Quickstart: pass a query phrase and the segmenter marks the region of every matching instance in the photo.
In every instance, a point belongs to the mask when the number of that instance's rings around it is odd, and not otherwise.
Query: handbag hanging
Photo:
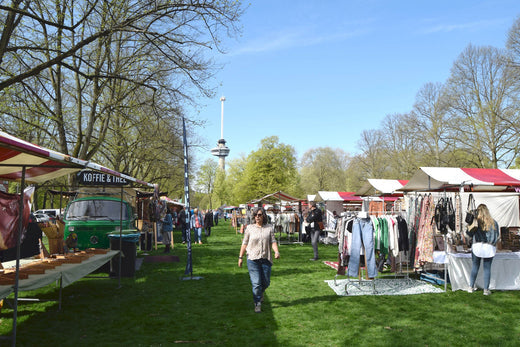
[[[467,210],[466,214],[465,221],[467,224],[472,224],[474,219],[476,216],[476,212],[475,201],[472,194],[469,195]]]

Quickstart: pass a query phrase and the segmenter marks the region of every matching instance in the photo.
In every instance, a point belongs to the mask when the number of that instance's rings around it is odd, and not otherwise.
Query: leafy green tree
[[[231,201],[231,195],[228,183],[226,179],[226,171],[218,169],[216,175],[214,189],[213,200],[215,208],[219,207],[223,205],[227,205],[227,202]]]
[[[204,163],[199,169],[197,173],[196,184],[199,192],[206,194],[207,197],[206,202],[208,203],[199,207],[212,209],[213,194],[217,173],[220,169],[219,170],[218,162],[213,159],[209,158]]]
[[[335,149],[328,147],[319,147],[308,150],[302,157],[300,166],[301,182],[302,189],[308,194],[314,194],[319,191],[343,191],[346,187],[346,169],[350,161],[349,155],[339,148]]]
[[[283,191],[289,194],[293,194],[300,193],[294,183],[298,181],[298,174],[296,166],[297,161],[294,148],[286,144],[280,143],[278,136],[273,136],[262,139],[259,149],[250,153],[247,157],[236,159],[228,164],[228,171],[226,175],[226,186],[231,193],[231,197],[229,203],[234,205],[241,204],[277,191]]]

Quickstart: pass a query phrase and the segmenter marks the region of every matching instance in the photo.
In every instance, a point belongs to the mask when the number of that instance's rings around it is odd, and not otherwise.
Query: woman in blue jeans
[[[191,227],[194,231],[194,237],[193,242],[198,242],[198,244],[202,244],[202,237],[203,219],[202,215],[199,211],[198,208],[195,208],[191,217],[190,221],[190,225]]]
[[[247,265],[252,286],[254,305],[254,309],[256,313],[260,313],[265,290],[269,287],[272,263],[271,248],[274,250],[276,259],[280,258],[278,247],[274,234],[274,230],[273,225],[267,224],[267,215],[262,207],[256,207],[253,212],[255,223],[247,226],[244,232],[244,236],[241,248],[239,253],[238,266],[242,267],[244,253],[247,252]]]
[[[491,274],[491,267],[493,259],[496,253],[496,245],[499,235],[499,230],[497,222],[492,218],[486,204],[481,204],[477,207],[476,214],[476,222],[470,226],[469,225],[467,234],[473,239],[472,248],[472,269],[470,277],[470,287],[467,291],[471,293],[477,290],[475,283],[479,270],[481,262],[483,258],[484,280],[484,289],[483,294],[486,295],[492,294],[489,289]]]

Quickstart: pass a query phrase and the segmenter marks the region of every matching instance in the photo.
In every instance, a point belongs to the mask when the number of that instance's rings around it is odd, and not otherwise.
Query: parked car
[[[56,219],[59,215],[60,217],[61,213],[60,209],[41,209],[36,211],[33,213],[41,214],[41,213],[45,214],[49,216],[53,219]]]
[[[51,217],[48,215],[44,213],[40,213],[34,212],[33,215],[37,223],[47,223],[51,221]]]

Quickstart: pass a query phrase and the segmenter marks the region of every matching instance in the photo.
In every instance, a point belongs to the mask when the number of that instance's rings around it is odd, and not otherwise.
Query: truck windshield
[[[84,200],[82,201],[76,201],[71,203],[68,209],[65,219],[70,220],[109,220],[111,221],[120,219],[121,211],[121,203],[117,201],[107,200]],[[126,205],[123,205],[122,212],[122,219],[127,221],[128,215]]]

